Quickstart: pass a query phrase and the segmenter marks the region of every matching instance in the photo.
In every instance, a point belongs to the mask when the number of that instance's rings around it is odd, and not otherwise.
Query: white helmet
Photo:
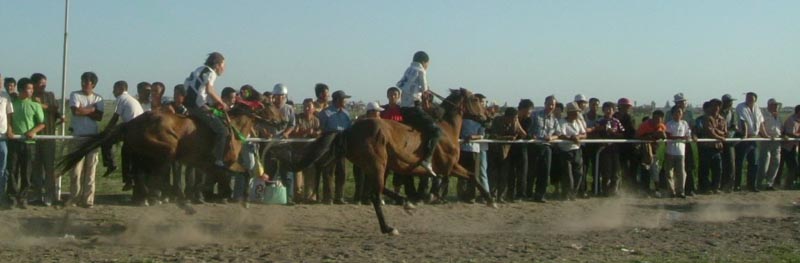
[[[279,83],[275,85],[273,89],[273,95],[288,95],[288,90],[287,86],[281,83]]]

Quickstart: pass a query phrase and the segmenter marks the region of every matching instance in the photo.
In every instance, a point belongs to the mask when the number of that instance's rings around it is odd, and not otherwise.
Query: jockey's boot
[[[430,158],[428,158],[420,163],[420,167],[421,165],[431,177],[437,177],[437,175],[433,169],[432,165],[430,161]]]

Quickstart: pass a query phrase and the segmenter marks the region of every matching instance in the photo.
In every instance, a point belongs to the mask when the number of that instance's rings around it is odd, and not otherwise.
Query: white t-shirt
[[[758,136],[758,132],[762,123],[764,122],[764,117],[760,109],[756,106],[752,109],[746,106],[746,101],[737,105],[736,110],[737,114],[742,121],[747,125],[747,131],[750,137]]]
[[[415,107],[415,101],[421,101],[422,92],[429,89],[427,82],[426,71],[424,67],[419,62],[412,62],[405,72],[402,78],[398,81],[397,86],[401,91],[401,98],[400,107]]]
[[[184,82],[187,92],[187,103],[184,104],[188,106],[201,107],[208,103],[208,95],[206,91],[206,86],[211,85],[213,86],[218,74],[214,70],[207,66],[201,66],[191,73]]]
[[[71,108],[74,107],[79,108],[89,106],[95,106],[97,111],[104,111],[104,105],[102,97],[95,93],[87,96],[81,91],[75,91],[70,94],[70,99],[69,104]],[[79,116],[73,115],[71,122],[71,127],[73,130],[73,135],[79,136],[88,135],[93,135],[99,133],[99,127],[98,122],[93,120],[87,116]]]
[[[122,123],[125,123],[142,114],[144,111],[139,101],[134,98],[126,92],[123,92],[116,100],[116,107],[114,112],[119,115],[122,120]]]
[[[586,128],[584,122],[579,119],[575,119],[577,120],[571,122],[563,120],[556,131],[556,135],[563,135],[569,137],[580,135],[586,133]],[[563,141],[558,143],[558,147],[563,151],[569,151],[576,150],[580,149],[580,145],[568,140]]]
[[[0,96],[0,138],[5,138],[8,130],[8,115],[14,112],[12,103],[8,98],[4,96]]]
[[[764,119],[764,127],[767,135],[771,137],[780,137],[782,133],[783,125],[779,118],[774,117],[771,113],[767,112],[765,112],[767,113],[762,115],[766,116]]]
[[[691,130],[688,124],[685,120],[675,121],[676,120],[671,120],[666,123],[666,133],[672,136],[679,137],[687,137],[691,136]],[[668,155],[679,156],[685,156],[685,142],[668,142],[666,151]]]

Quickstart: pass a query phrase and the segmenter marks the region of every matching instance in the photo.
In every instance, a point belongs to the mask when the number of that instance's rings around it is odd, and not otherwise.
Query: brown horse
[[[160,111],[145,113],[128,122],[121,124],[99,134],[92,136],[75,151],[68,154],[60,161],[59,166],[65,171],[72,169],[81,158],[91,151],[105,144],[113,144],[120,140],[124,142],[124,147],[132,155],[140,159],[143,167],[149,175],[146,181],[152,182],[161,178],[152,178],[167,175],[171,164],[176,161],[204,172],[211,178],[223,175],[225,171],[213,165],[212,148],[213,132],[206,126],[197,124],[192,118],[167,112]],[[238,104],[228,112],[229,123],[231,127],[230,138],[224,159],[229,171],[240,172],[246,171],[237,161],[242,145],[244,136],[251,134],[257,125],[279,125],[283,122],[278,111],[271,105],[265,105],[257,110],[253,110],[246,106]],[[139,187],[145,187],[149,183],[138,182]],[[241,202],[246,206],[246,198]],[[246,191],[244,196],[248,196]]]
[[[408,125],[396,121],[377,119],[366,119],[357,122],[349,129],[343,132],[325,134],[307,147],[304,156],[294,167],[300,169],[307,167],[316,162],[320,162],[323,166],[336,158],[345,157],[362,170],[376,191],[372,193],[371,198],[380,226],[382,233],[397,235],[399,231],[387,225],[380,203],[380,195],[384,193],[393,198],[402,198],[396,193],[384,188],[385,171],[390,170],[400,174],[423,176],[428,174],[419,164],[422,160],[422,134]],[[446,113],[438,125],[442,131],[442,136],[437,146],[432,160],[434,171],[440,175],[450,175],[468,179],[477,183],[474,173],[457,164],[460,152],[459,135],[464,117],[482,122],[486,120],[485,110],[470,91],[463,89],[451,90],[451,94],[440,104]],[[489,200],[489,205],[495,206],[485,188],[479,187],[483,197]]]

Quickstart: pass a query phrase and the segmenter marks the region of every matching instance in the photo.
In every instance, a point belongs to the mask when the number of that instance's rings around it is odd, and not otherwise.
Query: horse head
[[[283,117],[281,113],[270,103],[266,103],[262,102],[252,102],[248,104],[237,103],[229,113],[233,115],[245,115],[253,119],[256,124],[274,127],[279,127],[285,125],[287,121]]]
[[[445,99],[443,105],[446,108],[453,107],[449,110],[457,110],[464,118],[483,123],[489,119],[486,115],[485,107],[473,93],[464,88],[450,90],[451,94]]]

